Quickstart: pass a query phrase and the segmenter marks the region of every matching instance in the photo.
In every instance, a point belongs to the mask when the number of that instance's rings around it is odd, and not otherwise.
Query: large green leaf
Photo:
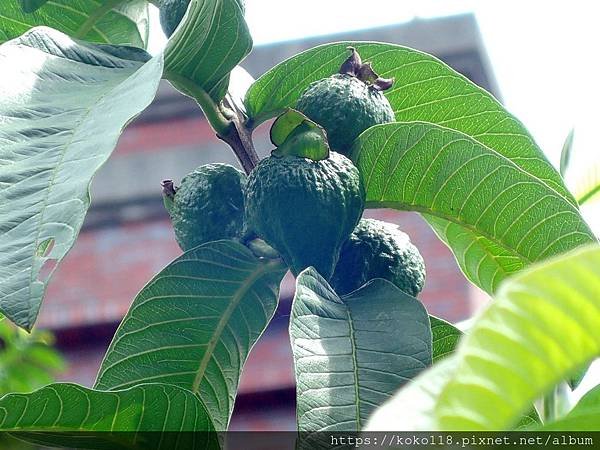
[[[443,320],[433,316],[429,316],[431,325],[432,341],[432,360],[435,363],[453,353],[457,346],[462,336],[462,332],[451,324]]]
[[[113,150],[124,126],[149,105],[155,95],[162,72],[162,57],[151,59],[144,50],[78,42],[55,30],[41,27],[27,32],[24,36],[0,46],[0,171],[0,311],[20,326],[30,329],[36,319],[48,279],[55,268],[43,268],[45,263],[59,262],[71,247],[78,233],[90,202],[88,190],[91,179]]]
[[[53,28],[73,37],[97,43],[128,45],[142,48],[146,48],[148,42],[149,24],[148,4],[146,0],[71,0],[33,1],[13,0],[1,0],[0,5],[0,42],[8,41],[21,35],[30,29],[37,26],[48,26]]]
[[[168,42],[165,52],[165,77],[184,93],[196,98],[206,94],[216,101],[222,100],[227,91],[230,71],[251,51],[252,41],[239,0],[191,0],[187,13],[179,26]]]
[[[95,387],[104,390],[117,390],[147,382],[163,382],[177,385],[199,394],[209,411],[218,431],[226,429],[233,406],[242,368],[250,350],[265,328],[277,307],[278,286],[286,270],[279,260],[257,259],[244,245],[231,241],[217,241],[200,246],[187,252],[164,269],[139,293],[116,333],[102,364]]]
[[[463,132],[511,160],[525,171],[534,175],[574,203],[574,199],[564,186],[560,176],[547,160],[523,125],[513,116],[491,95],[431,55],[393,44],[361,42],[341,42],[319,46],[301,53],[279,64],[258,79],[249,91],[246,98],[247,110],[252,121],[257,124],[289,107],[294,107],[301,94],[310,83],[336,73],[348,55],[347,46],[356,47],[364,61],[371,61],[376,72],[386,78],[395,77],[394,87],[384,93],[393,107],[397,121],[423,121],[433,123]]]
[[[369,425],[368,429],[449,430],[495,430],[511,428],[531,403],[600,354],[600,247],[594,246],[580,249],[522,272],[512,277],[501,286],[495,300],[479,318],[462,341],[456,353],[420,376],[414,384],[400,391],[390,403],[376,412]],[[437,386],[432,392],[431,386]]]
[[[164,449],[219,449],[217,437],[206,409],[197,396],[182,388],[165,384],[146,384],[116,392],[101,392],[75,385],[62,383],[50,385],[29,394],[9,394],[0,399],[0,432],[13,432],[18,436],[42,445],[63,445],[87,448],[112,450],[131,449],[141,450]],[[181,431],[201,431],[202,433],[186,434]]]
[[[291,315],[290,330],[297,385],[297,417],[299,431],[359,431],[373,410],[389,398],[395,391],[432,363],[432,340],[429,318],[422,304],[385,280],[376,279],[348,295],[340,298],[314,269],[310,268],[299,274]]]
[[[367,206],[376,208],[385,207],[422,212],[453,250],[461,267],[469,279],[488,292],[494,292],[499,282],[526,265],[594,241],[595,237],[573,204],[548,184],[519,167],[514,161],[460,132],[429,123],[411,122],[380,125],[365,131],[356,141],[353,148],[354,159],[363,176],[367,193]]]
[[[572,410],[564,417],[554,422],[546,424],[538,429],[546,431],[600,431],[600,386],[597,386],[584,395]]]

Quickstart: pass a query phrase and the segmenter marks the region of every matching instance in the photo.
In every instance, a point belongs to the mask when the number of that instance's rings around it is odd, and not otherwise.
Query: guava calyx
[[[278,147],[271,152],[273,157],[294,156],[308,158],[314,161],[319,161],[328,158],[330,150],[325,130],[319,125],[309,119],[303,114],[293,109],[290,109],[276,119],[271,129],[271,141]]]
[[[263,159],[249,176],[246,188],[246,226],[277,251],[295,275],[312,265],[324,278],[329,278],[333,272],[342,245],[357,224],[364,210],[365,192],[359,172],[349,159],[336,152],[330,152],[329,157],[318,161],[292,155],[272,156]]]
[[[367,84],[372,90],[383,91],[390,89],[394,82],[394,78],[390,78],[388,79],[380,77],[374,70],[371,62],[367,62],[363,63],[358,51],[353,47],[347,47],[351,52],[351,54],[341,66],[339,72],[341,74],[349,75],[357,78]]]

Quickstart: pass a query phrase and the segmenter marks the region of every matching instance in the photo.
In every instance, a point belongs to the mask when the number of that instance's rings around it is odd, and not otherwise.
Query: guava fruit
[[[303,269],[312,266],[325,278],[329,278],[333,272],[342,245],[357,224],[364,209],[365,191],[358,171],[349,159],[339,153],[331,152],[324,158],[317,161],[287,153],[281,156],[270,156],[262,160],[249,176],[246,188],[246,226],[279,252],[294,274],[298,275]],[[293,136],[294,141],[302,144],[302,140],[296,141],[297,136]]]
[[[187,10],[189,4],[191,0],[162,0],[159,10],[159,17],[162,29],[167,37],[171,36],[183,18]]]
[[[336,292],[341,296],[357,289],[369,280],[376,278],[386,279],[408,294],[416,296],[421,292],[425,279],[425,266],[424,261],[416,246],[411,243],[409,236],[393,224],[373,219],[362,219],[342,247],[339,259],[330,283]]]
[[[351,48],[352,54],[342,66],[339,73],[312,83],[301,95],[295,108],[320,125],[326,130],[330,147],[337,152],[347,155],[354,140],[366,129],[378,124],[393,122],[395,118],[391,105],[382,92],[392,86],[393,80],[380,78],[373,70],[369,62],[363,64],[356,50]]]
[[[161,25],[164,32],[167,37],[171,36],[183,18],[187,10],[189,4],[191,0],[161,0],[159,11],[159,16]],[[245,11],[245,0],[235,0],[243,14]],[[232,0],[225,0],[230,1]]]
[[[207,242],[223,239],[240,239],[244,231],[244,190],[247,180],[246,175],[232,166],[225,164],[210,164],[201,166],[184,177],[179,188],[174,188],[172,181],[168,180],[163,182],[163,192],[165,205],[171,218],[176,239],[181,249],[185,251]]]

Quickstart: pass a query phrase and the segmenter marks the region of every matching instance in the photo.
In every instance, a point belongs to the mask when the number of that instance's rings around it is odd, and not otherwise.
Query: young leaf
[[[244,245],[231,241],[217,241],[202,245],[185,253],[160,272],[138,295],[116,333],[104,359],[94,388],[105,390],[118,390],[146,382],[162,382],[176,385],[198,394],[205,404],[218,430],[225,430],[231,414],[242,369],[250,350],[265,329],[276,308],[279,284],[286,270],[280,260],[258,259]]]
[[[184,389],[166,384],[146,384],[115,392],[102,392],[71,384],[57,383],[28,394],[8,394],[0,399],[0,432],[9,432],[40,445],[114,450],[191,449],[219,449],[218,440],[212,423],[206,409],[198,397]],[[198,431],[203,433],[180,433],[186,431]]]
[[[594,388],[584,395],[573,409],[564,417],[536,429],[546,431],[600,431],[600,385]]]
[[[443,320],[433,316],[429,316],[431,325],[432,339],[432,354],[433,362],[436,363],[454,352],[462,335],[461,331],[451,324]]]
[[[43,266],[49,261],[59,262],[74,243],[89,205],[89,184],[94,174],[110,155],[124,126],[149,105],[155,95],[162,72],[162,57],[151,58],[141,49],[97,45],[75,41],[55,30],[42,27],[30,31],[20,38],[0,46],[0,183],[0,311],[21,327],[30,329],[35,322],[47,282],[54,269],[46,271]],[[42,268],[48,275],[42,277]]]
[[[479,318],[462,341],[456,353],[420,376],[413,385],[399,392],[392,401],[373,416],[368,428],[374,430],[378,429],[429,430],[498,430],[511,428],[530,404],[581,367],[600,355],[600,303],[597,296],[600,291],[600,247],[594,246],[580,249],[517,274],[505,282],[488,308]],[[396,408],[407,401],[412,401],[410,412]],[[438,386],[434,392],[428,386]]]
[[[302,113],[293,109],[289,109],[274,121],[270,131],[270,139],[273,145],[277,147],[283,144],[291,133],[304,122],[314,123]]]
[[[199,97],[198,89],[217,102],[223,99],[227,91],[230,73],[236,66],[252,49],[252,40],[238,0],[191,0],[187,13],[179,26],[169,40],[165,52],[165,77],[184,93],[193,97]]]
[[[380,125],[366,130],[356,141],[353,147],[353,158],[362,174],[367,192],[367,206],[374,208],[388,207],[422,212],[437,230],[449,222],[465,230],[462,235],[455,226],[441,235],[456,254],[458,262],[468,278],[489,293],[494,292],[499,282],[524,266],[594,241],[595,237],[574,205],[547,183],[525,171],[512,160],[462,133],[430,123],[413,122]]]
[[[1,0],[0,5],[0,43],[16,38],[32,28],[39,26],[48,26],[75,38],[97,43],[128,45],[141,48],[146,48],[148,42],[149,22],[148,4],[146,0],[108,0],[100,2],[96,0],[54,0],[50,2],[43,0]]]
[[[574,129],[571,129],[563,145],[561,153],[560,166],[560,174],[564,177],[567,171],[570,161],[572,152],[572,148],[574,136]]]
[[[430,324],[426,310],[418,300],[406,294],[386,280],[376,279],[341,299],[314,269],[310,268],[299,274],[291,316],[290,331],[297,385],[297,417],[299,431],[360,431],[372,411],[388,399],[395,391],[431,364],[432,353]]]
[[[340,42],[319,46],[301,53],[279,64],[258,79],[247,94],[246,103],[251,123],[255,125],[282,112],[286,108],[293,108],[303,91],[313,82],[335,74],[348,55],[347,47],[354,47],[360,54],[363,61],[370,61],[374,70],[382,77],[395,79],[393,87],[385,92],[398,121],[421,121],[433,123],[462,132],[509,159],[523,170],[537,177],[575,205],[575,200],[565,187],[559,174],[547,160],[523,125],[513,116],[491,95],[431,55],[393,44],[361,42]]]

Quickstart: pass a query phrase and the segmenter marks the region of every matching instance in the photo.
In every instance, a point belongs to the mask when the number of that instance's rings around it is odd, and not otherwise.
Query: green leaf
[[[31,13],[35,11],[45,4],[48,0],[21,0],[21,4],[22,8],[25,13]]]
[[[431,330],[427,312],[421,303],[385,280],[376,279],[341,299],[312,267],[299,274],[291,315],[290,332],[297,385],[297,418],[299,431],[359,431],[373,410],[389,398],[393,392],[431,364]]]
[[[499,282],[526,265],[596,240],[574,204],[539,178],[525,171],[512,160],[462,133],[430,123],[413,122],[380,125],[366,130],[355,142],[353,149],[354,159],[364,179],[367,195],[367,206],[373,208],[389,207],[397,209],[421,212],[453,250],[461,267],[468,278],[490,294],[495,291]]]
[[[42,26],[51,27],[75,38],[97,43],[128,45],[145,49],[148,43],[149,21],[148,3],[144,0],[106,0],[102,1],[94,0],[54,0],[50,2],[43,0],[1,0],[0,5],[0,43],[18,37],[33,27]]]
[[[280,260],[258,259],[244,245],[231,241],[215,241],[192,249],[174,261],[162,271],[139,293],[116,333],[101,366],[95,387],[104,390],[118,390],[146,382],[161,382],[173,384],[191,390],[202,398],[218,430],[225,430],[231,414],[242,369],[249,352],[266,327],[276,308],[279,284],[286,270]]]
[[[184,19],[169,40],[165,50],[165,77],[184,93],[193,97],[198,95],[195,91],[199,88],[210,96],[216,103],[224,98],[229,82],[229,74],[233,69],[252,49],[252,40],[238,0],[192,0]]]
[[[51,347],[53,336],[48,333],[35,330],[30,335],[7,321],[0,323],[0,396],[10,392],[29,392],[54,381],[54,374],[65,369],[65,363],[58,351]]]
[[[574,129],[571,129],[563,145],[561,153],[560,166],[560,174],[564,177],[567,171],[570,161],[572,153],[572,149],[574,137]]]
[[[298,99],[310,83],[332,75],[337,72],[348,55],[347,46],[353,46],[360,54],[363,61],[371,61],[374,69],[382,78],[396,78],[393,87],[384,92],[394,110],[397,121],[421,121],[433,123],[463,132],[512,161],[526,172],[533,174],[575,205],[574,199],[565,187],[559,174],[547,160],[523,125],[513,116],[491,95],[433,56],[408,48],[392,44],[363,42],[341,42],[319,46],[301,53],[279,64],[258,79],[248,92],[246,99],[247,110],[252,123],[256,125],[288,108],[295,106]]]
[[[373,416],[369,429],[391,429],[414,430],[498,430],[510,428],[534,401],[600,354],[600,303],[597,296],[600,291],[600,247],[594,246],[581,249],[531,268],[512,277],[501,286],[495,299],[479,318],[462,341],[456,353],[417,378],[414,385],[400,391],[390,403]],[[398,409],[408,401],[412,402],[410,408]],[[434,392],[429,386],[438,386]]]
[[[64,445],[85,448],[118,450],[123,449],[219,449],[216,434],[206,409],[198,397],[185,389],[165,384],[146,384],[115,392],[101,392],[75,385],[59,383],[47,386],[29,394],[9,394],[0,399],[0,432],[15,432],[17,436],[42,445]],[[180,431],[202,431],[203,433],[185,434]]]
[[[162,74],[162,57],[151,58],[144,50],[78,42],[55,30],[42,27],[30,31],[20,38],[0,46],[0,178],[0,311],[21,327],[30,329],[35,322],[47,282],[55,268],[43,265],[60,261],[72,246],[80,229],[90,202],[88,190],[91,179],[113,150],[123,128],[153,100]]]
[[[443,320],[433,316],[429,316],[431,326],[432,340],[433,344],[432,349],[433,364],[454,352],[463,333],[451,324]]]
[[[546,431],[600,431],[600,385],[594,388],[584,395],[573,409],[564,417],[536,429]]]
[[[600,163],[597,162],[590,165],[577,176],[577,179],[573,188],[573,192],[576,197],[579,204],[581,205],[595,201],[600,198]]]

